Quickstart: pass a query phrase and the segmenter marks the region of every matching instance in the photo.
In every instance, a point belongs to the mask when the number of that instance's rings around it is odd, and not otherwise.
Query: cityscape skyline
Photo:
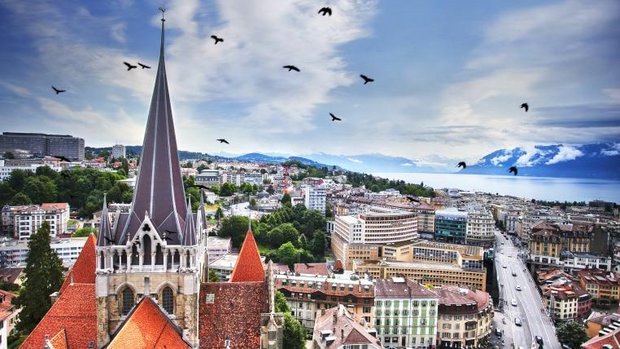
[[[620,33],[613,25],[619,14],[617,1],[602,1],[595,8],[582,1],[556,1],[515,3],[440,4],[330,1],[334,14],[326,17],[316,14],[320,5],[304,2],[270,3],[184,1],[168,3],[167,59],[180,149],[213,153],[292,153],[301,155],[316,152],[339,154],[380,153],[431,162],[454,157],[473,162],[496,149],[556,143],[575,144],[620,141],[620,88],[617,83],[620,72],[613,63],[619,56],[614,44]],[[159,24],[158,4],[146,1],[120,1],[102,4],[83,3],[79,6],[33,2],[3,2],[3,38],[9,49],[1,54],[3,78],[0,83],[1,117],[6,131],[68,133],[85,138],[88,146],[110,146],[114,143],[141,144],[155,69],[127,69],[123,62],[156,66],[154,26]],[[564,158],[573,159],[578,153],[568,145]],[[289,63],[300,67],[300,73],[281,68]],[[376,79],[364,86],[359,73]],[[210,35],[222,37],[225,41],[214,45]],[[230,145],[218,144],[215,138],[228,138]],[[529,102],[529,113],[519,108],[521,102]],[[51,85],[68,91],[55,95]],[[329,112],[344,120],[332,123]],[[261,7],[270,11],[256,15]]]

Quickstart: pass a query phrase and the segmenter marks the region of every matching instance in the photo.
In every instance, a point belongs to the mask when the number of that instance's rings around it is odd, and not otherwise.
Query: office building
[[[316,210],[320,212],[324,215],[325,214],[326,202],[327,188],[323,185],[306,185],[304,188],[304,205],[307,209],[312,210]]]
[[[53,238],[50,244],[51,249],[55,251],[63,263],[63,266],[67,268],[73,265],[78,257],[87,238],[67,238],[59,239]],[[25,267],[29,251],[28,242],[24,240],[17,241],[13,240],[0,247],[0,253],[3,264],[1,267]]]
[[[112,154],[111,154],[114,159],[126,158],[126,147],[123,145],[117,144],[112,147]]]
[[[467,212],[460,211],[455,208],[449,208],[442,210],[435,211],[435,239],[441,241],[464,244],[466,240]]]
[[[84,155],[85,148],[84,139],[67,135],[52,135],[37,133],[27,133],[5,132],[0,136],[0,153],[11,152],[19,150],[23,150],[27,151],[35,157],[41,158],[45,156],[61,156],[73,160],[80,161],[84,159]]]

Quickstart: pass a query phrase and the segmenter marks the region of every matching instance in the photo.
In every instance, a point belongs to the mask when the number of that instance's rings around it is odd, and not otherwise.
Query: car
[[[506,269],[507,267],[507,265],[503,265],[502,268]]]
[[[544,344],[543,341],[542,337],[537,335],[538,336],[535,336],[536,343],[538,343],[541,347]]]
[[[512,276],[515,277],[517,276],[517,273],[514,271],[512,271]]]
[[[520,326],[522,325],[521,321],[519,317],[515,317],[514,321],[516,326]]]
[[[515,289],[518,291],[521,291],[522,289],[520,285],[517,285]]]
[[[513,298],[511,302],[512,307],[513,306],[517,306],[517,300]]]
[[[502,331],[498,328],[496,328],[495,331],[496,336],[501,337],[502,335]]]

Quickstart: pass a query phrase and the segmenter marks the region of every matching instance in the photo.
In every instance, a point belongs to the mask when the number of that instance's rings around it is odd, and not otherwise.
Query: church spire
[[[161,235],[164,231],[182,233],[185,228],[185,220],[187,209],[177,150],[176,139],[166,73],[164,55],[164,14],[165,10],[160,8],[162,12],[160,53],[156,79],[149,112],[140,160],[140,166],[129,216],[125,223],[118,242],[123,244],[134,235],[143,222],[146,211],[157,230]],[[180,234],[172,234],[175,240],[171,244],[179,244]]]
[[[191,246],[196,245],[196,234],[195,229],[191,207],[191,196],[188,196],[187,208],[187,215],[185,221],[185,228],[183,232],[182,243],[185,246]]]
[[[101,217],[98,234],[97,246],[103,246],[112,245],[113,241],[111,233],[111,225],[109,219],[107,204],[107,196],[104,192],[103,207],[101,213]]]

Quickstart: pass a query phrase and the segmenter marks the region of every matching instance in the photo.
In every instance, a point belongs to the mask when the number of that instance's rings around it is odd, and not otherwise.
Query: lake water
[[[502,195],[509,195],[531,199],[567,201],[582,201],[601,200],[615,202],[620,202],[620,181],[595,179],[535,177],[488,175],[431,173],[374,173],[373,175],[385,178],[403,180],[410,183],[418,184],[422,182],[436,189],[449,188],[457,188],[462,190],[495,193]]]

